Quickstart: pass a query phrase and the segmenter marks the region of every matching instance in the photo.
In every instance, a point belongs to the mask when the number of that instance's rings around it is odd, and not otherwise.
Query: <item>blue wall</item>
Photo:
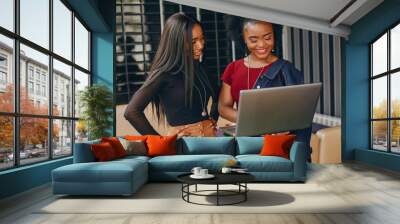
[[[114,80],[113,76],[114,72],[114,33],[93,33],[92,36],[92,83],[99,83],[105,85],[109,87],[110,91],[114,93],[114,89],[113,86]],[[108,131],[111,135],[115,135],[115,109],[114,114],[112,118],[113,120],[113,124]],[[114,109],[115,107],[115,97],[113,97],[114,101]]]
[[[369,78],[369,43],[391,26],[400,20],[400,0],[386,0],[376,8],[352,26],[351,34],[346,44],[346,75],[344,79],[344,85],[343,93],[345,96],[344,114],[345,120],[343,127],[343,160],[356,160],[390,169],[397,169],[398,165],[393,164],[393,160],[400,162],[399,157],[392,155],[391,160],[387,159],[387,155],[382,156],[382,153],[369,150]],[[360,152],[358,150],[365,150]]]
[[[92,36],[91,40],[92,46],[92,79],[93,83],[102,83],[108,86],[113,93],[114,55],[114,41],[115,7],[115,0],[110,0],[106,1],[96,0],[80,1],[82,0],[67,0],[75,11],[76,11],[92,31]],[[56,160],[22,167],[14,169],[0,172],[0,199],[16,194],[47,183],[51,180],[51,171],[56,168],[62,166],[72,163],[72,157]],[[115,132],[114,125],[110,129],[110,133]],[[113,122],[115,125],[115,116],[113,116]]]
[[[49,161],[42,163],[18,168],[1,172],[0,175],[0,183],[1,187],[0,194],[0,199],[25,191],[38,186],[42,185],[51,181],[51,171],[56,168],[62,166],[72,163],[72,157],[57,160]]]
[[[115,20],[116,16],[115,14],[116,10],[114,1],[103,1],[98,4],[99,10],[105,18],[109,18],[106,21],[110,24],[108,32],[92,32],[92,36],[91,40],[92,46],[92,72],[93,76],[92,79],[93,83],[100,83],[106,85],[110,89],[113,94],[114,103],[114,114],[112,118],[113,124],[109,129],[110,135],[115,135],[115,121],[116,123],[115,114],[115,101],[114,87],[115,49]]]

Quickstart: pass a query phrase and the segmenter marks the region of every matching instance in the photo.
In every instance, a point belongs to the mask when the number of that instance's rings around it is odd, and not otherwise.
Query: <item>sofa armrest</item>
[[[320,163],[319,156],[320,150],[319,152],[320,144],[320,140],[317,135],[313,133],[311,136],[310,144],[312,151],[311,155],[311,159],[312,163]]]
[[[95,162],[96,160],[91,150],[91,144],[95,144],[92,142],[87,142],[83,143],[75,143],[74,147],[73,158],[73,163],[78,163]]]
[[[302,142],[295,141],[292,146],[290,152],[290,159],[293,163],[293,179],[296,181],[305,181],[306,177],[306,170],[307,166],[306,155],[306,148],[304,143]]]
[[[338,126],[337,127],[333,127],[319,130],[316,134],[319,139],[319,162],[322,163],[341,163],[341,128],[342,127]]]

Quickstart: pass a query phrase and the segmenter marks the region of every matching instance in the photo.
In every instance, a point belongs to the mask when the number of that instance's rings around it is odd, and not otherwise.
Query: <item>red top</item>
[[[234,102],[238,103],[240,95],[240,90],[252,89],[256,81],[261,74],[268,70],[272,63],[264,67],[260,68],[249,68],[249,78],[248,75],[248,67],[244,63],[244,59],[240,59],[232,62],[227,66],[221,78],[223,82],[231,86],[231,94],[233,98]]]

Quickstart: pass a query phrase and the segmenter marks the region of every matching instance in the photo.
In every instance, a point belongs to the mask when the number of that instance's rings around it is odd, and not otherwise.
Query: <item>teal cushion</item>
[[[145,162],[147,162],[150,158],[151,157],[143,156],[132,155],[128,156],[115,160],[112,161],[125,161],[129,162],[133,160],[133,161],[135,160],[139,160]]]
[[[190,172],[193,167],[202,167],[214,172],[219,171],[222,167],[226,165],[227,161],[231,159],[236,159],[230,155],[175,155],[173,156],[163,156],[155,157],[149,160],[149,170],[152,172],[159,171],[168,172],[172,171],[175,172]]]
[[[192,155],[205,154],[219,154],[234,155],[235,151],[235,143],[233,137],[184,137],[179,140],[178,145],[178,154]]]
[[[253,154],[259,154],[263,146],[264,140],[264,138],[262,137],[238,137],[236,138],[237,144],[236,155]]]
[[[249,155],[239,155],[235,157],[238,160],[240,167],[249,169],[248,170],[248,171],[253,172],[293,172],[293,163],[292,161],[282,157],[272,156]]]
[[[96,160],[91,150],[91,145],[94,144],[99,144],[100,142],[100,140],[94,140],[92,141],[88,141],[79,143],[75,143],[74,147],[73,158],[73,162],[76,163],[95,162]]]
[[[72,164],[60,167],[52,171],[53,177],[53,181],[66,182],[128,182],[132,181],[132,176],[137,172],[147,172],[147,166],[146,162],[139,160],[133,160],[128,161],[126,160],[102,162],[80,163]]]

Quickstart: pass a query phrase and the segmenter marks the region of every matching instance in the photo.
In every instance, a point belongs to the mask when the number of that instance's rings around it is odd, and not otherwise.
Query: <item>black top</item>
[[[188,184],[227,184],[246,183],[251,182],[255,180],[255,178],[253,175],[246,173],[230,173],[224,174],[220,173],[212,174],[216,177],[208,179],[195,179],[190,177],[191,173],[187,174],[183,174],[178,176],[177,179],[179,181]]]
[[[138,132],[143,135],[158,135],[145,116],[143,111],[151,101],[152,98],[158,95],[163,106],[168,123],[172,126],[176,126],[194,123],[211,118],[217,120],[219,115],[218,112],[218,98],[219,90],[217,82],[218,79],[210,76],[206,77],[200,77],[202,73],[199,72],[195,74],[194,81],[192,107],[190,108],[185,106],[185,77],[183,73],[171,74],[162,74],[156,78],[151,84],[146,85],[146,83],[137,91],[131,99],[125,111],[125,117]],[[211,96],[213,100],[211,111],[207,111],[207,103]],[[204,106],[208,116],[202,116],[203,108]],[[205,86],[205,82],[211,83]],[[214,96],[212,96],[212,92],[214,92]]]

